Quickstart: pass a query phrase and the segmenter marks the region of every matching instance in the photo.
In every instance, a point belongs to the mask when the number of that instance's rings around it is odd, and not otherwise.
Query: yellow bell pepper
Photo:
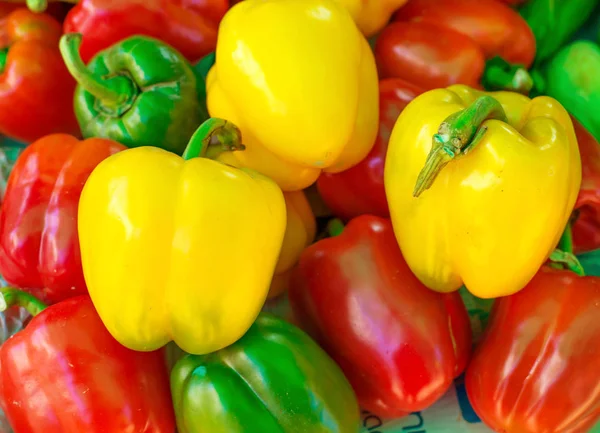
[[[314,241],[316,233],[316,220],[310,205],[303,191],[285,192],[284,195],[286,203],[287,224],[280,255],[271,284],[268,298],[273,298],[284,292],[288,287],[290,276],[293,268],[298,261],[303,250]]]
[[[517,93],[503,92],[484,93],[462,85],[447,88],[429,91],[412,101],[403,111],[393,129],[386,158],[384,181],[394,229],[399,245],[410,268],[424,284],[435,291],[448,292],[456,290],[464,284],[473,294],[482,298],[491,298],[515,293],[527,284],[556,246],[571,214],[581,182],[581,164],[577,141],[571,120],[566,110],[554,98],[538,97],[532,100]]]
[[[390,20],[393,13],[406,3],[409,0],[337,0],[348,10],[359,28],[365,36],[369,37],[374,35],[380,31]]]
[[[231,165],[252,168],[272,178],[285,192],[303,189],[314,183],[321,171],[338,172],[347,169],[361,161],[373,146],[378,127],[378,83],[375,62],[370,47],[343,6],[331,0],[246,0],[232,7],[221,21],[216,50],[216,62],[207,75],[207,104],[211,116],[227,119],[239,127],[244,138],[245,151],[228,153],[221,160]]]
[[[185,351],[194,354],[205,354],[233,344],[247,331],[258,315],[265,301],[284,235],[286,220],[285,202],[281,190],[274,182],[255,171],[230,167],[212,159],[224,150],[241,149],[239,131],[231,123],[210,118],[195,133],[182,157],[158,148],[142,147],[125,150],[115,158],[107,158],[94,170],[85,185],[80,199],[78,225],[84,275],[92,301],[108,330],[123,345],[133,350],[153,351],[173,340]]]

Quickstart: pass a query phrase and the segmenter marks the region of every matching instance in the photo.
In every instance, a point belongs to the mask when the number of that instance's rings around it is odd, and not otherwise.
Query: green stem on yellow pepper
[[[534,84],[533,80],[525,67],[518,65],[512,65],[500,57],[497,56],[488,61],[482,79],[482,83],[487,90],[502,90],[513,91],[528,95]]]
[[[79,51],[82,41],[82,35],[79,33],[70,33],[62,36],[59,43],[59,48],[66,66],[70,73],[81,87],[97,98],[100,103],[99,109],[109,115],[119,116],[126,112],[132,105],[138,93],[138,88],[131,78],[121,74],[110,77],[101,77],[91,73],[80,57]]]
[[[211,118],[202,123],[192,136],[182,156],[186,160],[197,157],[216,159],[221,153],[235,151],[241,151],[246,148],[241,142],[241,132],[234,124],[226,120],[217,118]]]
[[[495,119],[506,122],[507,118],[502,105],[493,97],[485,95],[480,97],[467,108],[451,115],[442,122],[437,133],[432,137],[432,146],[425,163],[418,176],[413,193],[413,197],[418,197],[422,192],[430,188],[440,171],[457,156],[463,155],[473,148],[484,135],[487,129],[480,124],[489,119]]]
[[[0,289],[0,313],[14,306],[25,308],[32,316],[36,316],[48,306],[34,296],[28,293],[18,289],[10,287],[5,287]]]

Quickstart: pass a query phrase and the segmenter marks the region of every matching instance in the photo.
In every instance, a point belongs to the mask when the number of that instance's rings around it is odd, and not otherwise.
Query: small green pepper
[[[171,388],[179,433],[197,433],[201,432],[222,433],[358,433],[360,426],[359,408],[353,390],[340,369],[328,355],[304,332],[292,325],[268,313],[261,313],[256,321],[242,338],[229,347],[207,355],[187,355],[178,361],[171,374]]]
[[[60,42],[60,49],[68,69],[78,83],[74,98],[74,109],[84,137],[100,137],[112,139],[129,147],[148,146],[160,147],[178,154],[182,153],[190,138],[201,123],[208,118],[205,106],[200,100],[204,87],[187,61],[178,51],[163,42],[144,36],[132,36],[97,54],[86,67],[78,52],[83,38],[80,33],[64,34]]]
[[[591,15],[595,7],[599,4],[600,0],[531,0],[526,2],[519,12],[529,25],[535,35],[537,52],[535,62],[538,64],[549,58],[569,40]]]

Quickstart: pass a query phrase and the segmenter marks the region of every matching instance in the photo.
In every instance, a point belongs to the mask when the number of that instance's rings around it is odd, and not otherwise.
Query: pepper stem
[[[341,219],[337,218],[334,218],[329,221],[327,225],[327,232],[331,238],[332,237],[339,236],[343,231],[345,227],[344,224]]]
[[[5,287],[0,289],[0,313],[11,307],[20,307],[25,308],[32,316],[36,316],[48,306],[34,296],[28,293],[18,289],[10,287]]]
[[[3,73],[5,69],[6,65],[9,48],[8,47],[4,47],[6,48],[0,49],[0,73]]]
[[[38,13],[44,12],[48,6],[48,0],[26,0],[26,5],[30,11]],[[72,4],[77,4],[80,0],[62,0],[60,1]],[[8,0],[9,3],[21,3],[23,0]]]
[[[192,136],[182,156],[184,160],[188,160],[192,158],[199,157],[213,159],[217,159],[219,155],[225,152],[238,151],[242,151],[246,148],[241,142],[241,132],[234,124],[226,120],[217,118],[210,118],[202,123]]]
[[[528,96],[534,84],[533,80],[526,68],[520,65],[512,65],[500,57],[496,56],[488,61],[482,78],[482,85],[488,90],[505,90],[518,92]]]
[[[557,248],[558,249],[566,253],[573,254],[573,242],[571,224],[569,221],[559,241]]]
[[[137,95],[137,88],[131,79],[123,75],[117,75],[110,77],[101,77],[94,74],[88,69],[81,58],[79,51],[82,41],[82,34],[78,33],[69,33],[62,36],[59,43],[59,48],[66,66],[70,73],[83,88],[97,98],[101,103],[101,108],[109,114],[113,114],[120,115],[128,109]]]
[[[491,96],[485,95],[480,97],[468,107],[447,117],[441,124],[437,133],[432,137],[432,146],[425,163],[418,176],[413,193],[413,197],[418,197],[422,192],[430,188],[441,170],[456,157],[468,153],[483,137],[488,127],[481,127],[482,123],[490,118],[506,122],[507,118],[502,105]]]
[[[551,267],[561,269],[566,267],[566,268],[580,276],[586,276],[583,267],[574,254],[568,252],[562,251],[559,249],[555,249],[550,255],[549,260],[551,261],[550,265]]]

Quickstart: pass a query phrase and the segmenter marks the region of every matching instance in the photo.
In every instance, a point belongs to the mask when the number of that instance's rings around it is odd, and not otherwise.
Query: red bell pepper
[[[383,174],[388,143],[394,124],[405,106],[423,91],[417,86],[400,79],[386,79],[379,82],[379,98],[380,111],[379,132],[372,150],[359,164],[345,171],[338,173],[322,173],[317,182],[318,191],[325,202],[335,215],[347,221],[359,215],[370,214],[389,218],[389,210],[384,188]]]
[[[415,84],[426,90],[443,87],[458,83],[480,88],[482,79],[486,81],[489,87],[528,92],[533,84],[525,68],[530,67],[535,55],[535,37],[524,19],[507,5],[495,0],[411,0],[395,13],[393,22],[382,31],[376,43],[375,52],[380,78],[397,77]],[[503,60],[492,59],[498,56]]]
[[[600,417],[600,279],[596,277],[581,277],[573,272],[543,267],[523,290],[513,295],[496,299],[483,339],[476,349],[465,376],[466,389],[474,410],[487,425],[499,432],[514,432],[543,433],[553,432],[570,433],[587,432]]]
[[[356,392],[361,407],[380,416],[395,417],[426,408],[443,395],[466,366],[471,347],[471,332],[469,318],[458,292],[443,294],[430,291],[412,274],[399,249],[389,220],[364,214],[352,220],[340,235],[319,241],[304,251],[294,272],[289,293],[289,301],[297,323],[317,341],[342,369]]]
[[[1,288],[6,306],[24,306],[35,316],[28,325],[0,347],[0,401],[9,421],[16,433],[120,433],[124,432],[173,433],[175,428],[168,373],[162,351],[138,352],[127,349],[116,341],[106,329],[87,295],[72,298],[47,308],[31,295],[17,290]]]
[[[97,53],[126,38],[138,34],[145,35],[159,39],[171,45],[192,62],[196,62],[215,49],[219,23],[229,7],[229,0],[147,0],[141,1],[119,0],[82,0],[67,15],[64,24],[65,33],[77,32],[83,34],[83,42],[80,49],[81,58],[86,63]]]
[[[73,98],[75,82],[64,65],[58,46],[62,31],[60,23],[47,14],[37,14],[23,8],[15,10],[0,22],[0,57],[0,133],[21,141],[30,142],[48,134],[61,132],[75,134],[80,133],[73,109]]]
[[[582,164],[582,180],[580,192],[575,206],[573,222],[573,240],[576,253],[594,250],[600,248],[600,145],[593,135],[572,116],[573,123],[578,141]]]
[[[28,146],[19,157],[9,177],[5,196],[0,209],[0,274],[10,283],[27,289],[47,302],[54,303],[76,295],[87,293],[80,257],[77,223],[77,214],[80,194],[88,177],[96,166],[107,157],[126,148],[120,144],[110,140],[95,138],[82,141],[66,134],[55,134],[43,138]]]

